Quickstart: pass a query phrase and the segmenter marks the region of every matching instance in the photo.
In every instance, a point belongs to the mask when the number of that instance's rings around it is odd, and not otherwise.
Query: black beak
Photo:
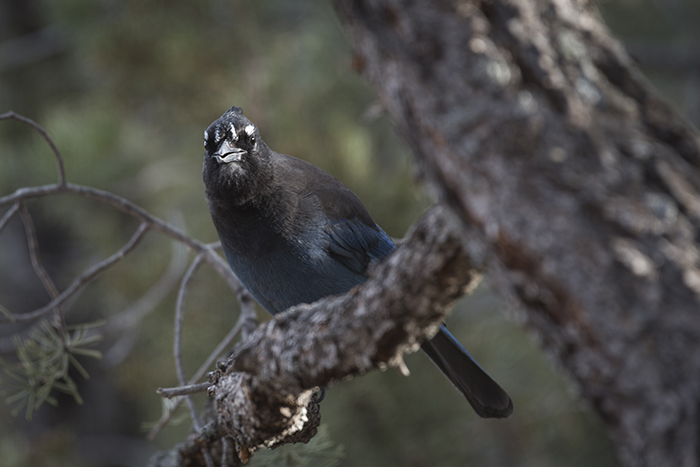
[[[225,163],[227,164],[233,162],[240,162],[243,158],[243,157],[247,152],[244,150],[230,145],[229,141],[225,140],[214,154],[213,156],[219,164]]]

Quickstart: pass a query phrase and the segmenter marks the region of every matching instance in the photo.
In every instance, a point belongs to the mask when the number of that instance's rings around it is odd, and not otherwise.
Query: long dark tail
[[[441,326],[439,332],[429,341],[424,342],[421,348],[452,383],[466,398],[477,414],[484,418],[507,418],[513,413],[513,405],[509,396],[481,367],[456,339],[449,333],[445,327]]]

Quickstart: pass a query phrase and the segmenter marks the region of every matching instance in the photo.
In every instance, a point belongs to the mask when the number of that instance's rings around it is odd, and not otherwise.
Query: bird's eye
[[[254,146],[256,142],[256,137],[254,136],[250,136],[249,141],[252,147],[253,146]]]

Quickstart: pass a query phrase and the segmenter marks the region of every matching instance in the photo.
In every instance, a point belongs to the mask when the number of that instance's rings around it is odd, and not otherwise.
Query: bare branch
[[[206,372],[214,362],[218,358],[228,349],[238,333],[245,329],[245,324],[250,322],[247,314],[243,310],[244,305],[253,309],[252,299],[245,305],[241,300],[241,315],[234,326],[214,350],[213,350],[205,361],[189,380],[188,385],[194,384],[202,378]],[[163,415],[160,420],[156,423],[147,436],[148,440],[153,440],[162,429],[168,422],[183,399],[178,399],[173,405],[168,412]]]
[[[120,260],[136,246],[148,230],[148,224],[142,223],[127,244],[114,254],[83,272],[74,282],[55,299],[45,306],[34,311],[14,316],[15,322],[30,321],[42,316],[55,307],[59,306],[81,289],[94,278]],[[5,322],[10,320],[0,317],[0,322]]]
[[[237,322],[214,350],[210,354],[200,367],[189,380],[189,385],[201,379],[217,358],[218,358],[228,349],[238,333],[244,328],[245,321],[245,317],[242,313]]]
[[[240,296],[245,296],[247,293],[223,259],[209,247],[183,233],[182,231],[152,215],[139,206],[115,194],[90,187],[66,183],[64,166],[62,157],[50,136],[42,127],[32,120],[12,112],[0,115],[0,120],[14,119],[30,125],[42,135],[51,148],[57,160],[59,171],[59,184],[20,188],[10,195],[0,198],[0,206],[11,204],[31,198],[41,197],[64,193],[77,195],[108,204],[125,213],[138,219],[147,224],[150,229],[157,231],[177,241],[186,245],[197,253],[205,253],[205,260],[228,282],[230,287]],[[9,214],[3,217],[2,221],[5,222],[14,214],[10,208]],[[1,222],[0,227],[5,226]]]
[[[28,118],[11,111],[0,115],[0,120],[13,119],[24,123],[30,126],[38,132],[39,132],[46,142],[47,142],[51,149],[57,162],[58,175],[59,181],[59,186],[66,186],[66,179],[63,159],[58,149],[49,135],[39,124]]]
[[[194,394],[206,391],[212,384],[207,382],[198,384],[184,385],[179,387],[171,388],[158,388],[157,394],[161,396],[169,399],[174,397]]]
[[[217,359],[227,350],[240,331],[241,339],[245,341],[248,337],[257,326],[258,322],[255,312],[255,303],[248,291],[238,283],[237,287],[232,287],[236,293],[240,307],[240,315],[235,325],[210,354],[204,362],[189,380],[187,384],[192,385],[201,379],[214,362]],[[178,399],[173,405],[152,428],[147,437],[149,440],[153,440],[168,422],[183,399]],[[220,243],[207,245],[212,248],[220,248]]]
[[[18,212],[19,208],[19,202],[16,202],[3,216],[0,220],[0,233],[12,217]]]
[[[189,284],[194,274],[200,265],[202,260],[202,254],[196,256],[183,278],[179,288],[176,306],[175,320],[174,341],[174,356],[179,383],[183,387],[186,383],[186,378],[182,358],[182,349],[181,345],[182,329],[184,318],[184,304],[188,289]],[[195,429],[199,429],[200,426],[195,406],[191,398],[187,395],[185,396],[191,415]]]
[[[12,217],[19,211],[20,207],[20,202],[15,202],[12,206],[3,216],[0,220],[0,234]],[[14,342],[15,342],[14,338],[7,338],[3,339],[0,339],[0,354],[15,348]],[[5,308],[0,304],[0,315],[4,315],[9,321],[14,322],[14,316]]]
[[[19,203],[19,211],[26,233],[30,258],[34,271],[41,281],[46,291],[52,300],[57,300],[59,293],[53,281],[48,274],[40,260],[38,241],[33,221],[24,203]],[[67,334],[64,317],[60,306],[55,306],[55,314],[62,331],[61,335],[64,340]]]
[[[0,206],[11,204],[31,198],[42,197],[58,194],[72,194],[91,199],[108,204],[123,212],[140,220],[148,225],[150,229],[157,231],[179,242],[184,244],[197,253],[204,253],[204,258],[227,282],[232,289],[240,296],[247,293],[227,264],[212,248],[188,236],[179,229],[152,215],[139,206],[115,194],[90,187],[68,183],[64,185],[49,185],[27,188],[20,188],[10,195],[0,198]]]
[[[188,246],[198,252],[205,248],[204,244],[188,236],[179,229],[152,215],[139,206],[115,194],[94,188],[70,183],[64,185],[56,184],[33,187],[26,187],[16,190],[13,194],[0,198],[0,206],[28,199],[60,194],[72,194],[91,199],[108,204],[123,212],[144,222],[152,229],[160,232]]]
[[[204,261],[212,265],[235,292],[241,305],[241,314],[236,325],[198,371],[193,380],[198,380],[241,330],[246,337],[257,323],[252,299],[225,262],[214,250],[218,245],[206,245],[186,235],[180,230],[150,214],[140,207],[117,195],[93,188],[67,183],[62,156],[45,130],[32,120],[10,112],[0,116],[0,120],[15,119],[31,126],[41,134],[52,149],[58,165],[59,184],[17,189],[13,194],[0,198],[0,206],[13,205],[0,220],[0,231],[18,211],[21,215],[27,235],[31,261],[35,271],[52,299],[47,306],[19,316],[9,316],[1,321],[28,321],[38,318],[52,309],[56,310],[61,326],[65,329],[60,305],[73,296],[94,278],[120,260],[136,246],[148,230],[155,230],[168,236],[197,252],[197,256],[184,278],[179,291],[176,313],[175,356],[180,383],[185,385],[185,376],[181,356],[181,339],[183,308],[188,285],[197,267]],[[110,205],[141,221],[139,228],[126,245],[113,255],[87,270],[60,294],[41,263],[35,229],[31,217],[22,202],[27,199],[65,193],[72,194],[96,200]],[[137,307],[122,315],[122,321],[112,327],[127,326],[138,321],[148,309],[152,309],[154,297],[162,298],[163,290],[171,288],[167,274],[141,301]],[[199,432],[200,425],[194,405],[188,396],[187,398],[195,428]],[[201,449],[207,466],[213,466],[214,462],[206,449]],[[170,412],[152,432],[153,437],[170,417]]]
[[[173,257],[167,270],[159,280],[138,300],[128,308],[110,317],[100,332],[107,334],[123,331],[134,327],[151,311],[155,308],[172,289],[179,283],[180,279],[186,268],[186,249],[181,243],[173,243]],[[124,351],[113,352],[114,347],[125,345],[124,343],[117,343],[109,350],[105,351],[103,361],[114,365],[126,355]],[[11,352],[15,350],[15,337],[0,338],[0,354]],[[128,336],[123,336],[127,347],[135,342],[135,337],[138,333],[131,331]],[[29,333],[34,326],[23,329],[22,334]],[[217,245],[211,243],[212,247]]]

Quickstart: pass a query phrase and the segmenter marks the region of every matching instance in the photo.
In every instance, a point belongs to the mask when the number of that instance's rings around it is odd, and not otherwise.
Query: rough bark
[[[208,391],[214,398],[216,415],[205,419],[208,433],[216,433],[218,437],[227,436],[235,442],[239,457],[245,461],[258,447],[264,446],[273,448],[282,444],[309,441],[315,434],[321,418],[312,392],[318,387],[324,388],[334,383],[375,369],[396,366],[406,372],[402,357],[405,353],[417,350],[421,342],[435,331],[456,300],[478,284],[481,276],[467,255],[460,238],[454,231],[455,221],[450,213],[436,206],[425,214],[395,251],[372,271],[368,281],[344,295],[326,298],[312,304],[292,307],[261,326],[247,339],[235,347],[229,358],[210,375],[211,386]],[[204,465],[201,448],[211,443],[201,441],[212,436],[195,434],[168,453],[160,454],[151,460],[151,467],[174,465]]]
[[[368,77],[401,132],[413,148],[427,183],[461,220],[463,237],[473,258],[484,258],[501,292],[526,313],[528,324],[538,331],[544,348],[566,368],[584,396],[609,426],[621,460],[629,466],[695,466],[699,463],[700,327],[700,252],[697,245],[700,222],[700,145],[692,129],[652,91],[623,48],[607,31],[592,3],[584,0],[463,0],[457,1],[391,0],[335,0],[355,49],[354,64]]]
[[[347,294],[291,308],[263,325],[247,340],[235,348],[228,360],[213,377],[215,398],[220,422],[224,424],[237,444],[252,450],[261,445],[272,446],[303,428],[308,404],[313,404],[310,393],[317,387],[326,387],[334,382],[390,365],[404,367],[402,357],[407,351],[415,351],[426,336],[434,332],[455,301],[478,282],[480,276],[472,267],[442,210],[437,208],[427,212],[402,246],[373,271],[371,280]]]

